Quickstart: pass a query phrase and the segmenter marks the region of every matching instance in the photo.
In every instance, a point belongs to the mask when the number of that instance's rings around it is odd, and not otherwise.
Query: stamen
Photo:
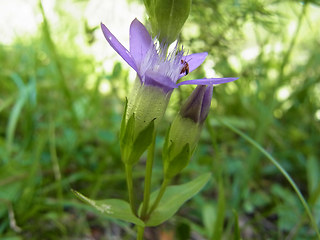
[[[155,37],[153,42],[151,43],[147,53],[141,63],[140,70],[141,75],[144,76],[147,71],[157,72],[160,74],[170,78],[175,84],[181,72],[181,60],[184,54],[183,47],[179,52],[178,47],[178,41],[172,51],[167,55],[168,48],[168,44],[164,43],[159,43]]]

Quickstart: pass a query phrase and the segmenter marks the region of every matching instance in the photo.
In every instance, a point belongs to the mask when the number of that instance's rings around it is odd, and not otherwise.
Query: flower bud
[[[212,85],[208,86],[204,85],[199,85],[193,92],[182,107],[180,111],[180,115],[184,118],[188,118],[192,120],[196,123],[198,123],[202,124],[205,120],[209,112],[211,102],[213,87]]]
[[[160,41],[165,43],[170,44],[176,40],[183,26],[189,15],[190,11],[191,4],[191,0],[144,0],[147,12],[149,16],[153,33],[154,34],[159,36]]]
[[[165,178],[171,178],[180,173],[182,169],[186,167],[194,151],[199,138],[202,126],[209,112],[211,102],[213,86],[207,86],[201,85],[196,88],[182,107],[178,115],[174,120],[168,132],[163,149],[163,157]]]

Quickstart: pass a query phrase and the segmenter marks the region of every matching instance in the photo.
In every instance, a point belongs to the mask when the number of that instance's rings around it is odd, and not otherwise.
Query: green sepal
[[[211,176],[211,173],[206,173],[187,183],[180,185],[167,187],[167,188],[162,198],[157,207],[153,212],[146,223],[146,226],[156,226],[171,218],[179,209],[184,203],[198,193],[205,185],[209,180]],[[151,194],[150,201],[151,205],[155,200],[159,192],[159,189]]]
[[[154,132],[155,127],[154,124],[155,119],[153,119],[144,130],[141,131],[138,136],[134,141],[132,149],[130,155],[129,159],[128,164],[135,164],[148,147],[151,144]]]
[[[124,136],[125,132],[126,124],[126,117],[128,104],[128,100],[126,97],[125,102],[125,106],[122,118],[120,130],[120,139],[122,140]]]
[[[184,145],[184,146],[180,152],[180,153],[171,159],[165,159],[164,166],[165,169],[164,170],[165,178],[171,179],[172,178],[181,172],[188,164],[192,154],[191,154],[190,150],[190,146],[188,143]],[[170,155],[171,149],[174,149],[174,144],[176,143],[172,143],[169,148],[168,153],[169,151],[169,156],[171,157]]]
[[[132,114],[127,123],[125,127],[124,133],[120,141],[120,145],[122,158],[123,162],[126,164],[132,165],[136,163],[144,152],[147,149],[151,142],[153,137],[155,126],[154,121],[156,120],[154,119],[139,133],[137,137],[135,137],[136,132],[135,131],[135,114]]]
[[[130,154],[131,154],[134,137],[135,120],[135,116],[136,115],[132,114],[127,123],[125,127],[124,133],[122,138],[120,140],[120,146],[122,159],[124,163],[128,163],[129,161]]]
[[[165,138],[164,144],[162,152],[162,154],[164,161],[166,161],[164,160],[168,157],[169,151],[169,136],[170,130],[172,125],[170,125],[166,133]]]
[[[140,226],[144,226],[145,225],[143,221],[134,215],[131,210],[129,203],[123,200],[117,199],[95,200],[90,199],[78,192],[74,190],[71,190],[79,199],[88,204],[92,206],[101,213],[106,216],[114,219],[118,219],[133,223]]]

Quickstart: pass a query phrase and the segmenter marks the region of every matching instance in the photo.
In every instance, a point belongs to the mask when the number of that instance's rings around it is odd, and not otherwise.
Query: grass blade
[[[283,167],[278,163],[276,159],[269,154],[261,145],[254,140],[238,129],[229,124],[229,123],[218,120],[221,123],[239,135],[251,144],[256,148],[272,162],[278,169],[288,181],[296,193],[298,197],[303,205],[314,229],[318,238],[319,240],[320,238],[320,234],[315,220],[307,203],[296,184]]]

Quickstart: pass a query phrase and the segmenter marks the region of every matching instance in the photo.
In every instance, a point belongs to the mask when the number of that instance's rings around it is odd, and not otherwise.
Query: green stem
[[[154,134],[152,142],[150,146],[149,146],[147,158],[146,167],[145,179],[144,188],[144,195],[142,208],[141,215],[140,219],[144,220],[147,214],[147,211],[149,206],[150,196],[151,183],[152,175],[152,170],[154,158],[155,144],[155,134]]]
[[[166,188],[168,185],[170,181],[170,179],[165,178],[164,181],[163,181],[157,197],[150,210],[148,214],[148,216],[150,216],[154,210],[155,210],[159,203],[165,192]]]
[[[125,168],[127,184],[129,199],[130,206],[133,213],[133,214],[137,215],[136,214],[135,206],[134,201],[135,203],[134,198],[133,186],[132,169],[132,165],[126,164],[125,163]]]
[[[299,189],[293,180],[282,166],[278,163],[276,159],[271,156],[266,150],[262,148],[262,146],[258,144],[258,143],[248,136],[241,131],[234,127],[228,123],[220,121],[221,123],[233,131],[238,134],[246,140],[256,148],[270,160],[278,169],[288,181],[296,193],[301,202],[304,207],[306,212],[310,219],[312,225],[314,229],[319,240],[320,240],[320,235],[318,227],[309,207],[307,203]]]
[[[144,231],[144,227],[140,226],[136,226],[138,227],[137,238],[137,240],[143,240]]]

